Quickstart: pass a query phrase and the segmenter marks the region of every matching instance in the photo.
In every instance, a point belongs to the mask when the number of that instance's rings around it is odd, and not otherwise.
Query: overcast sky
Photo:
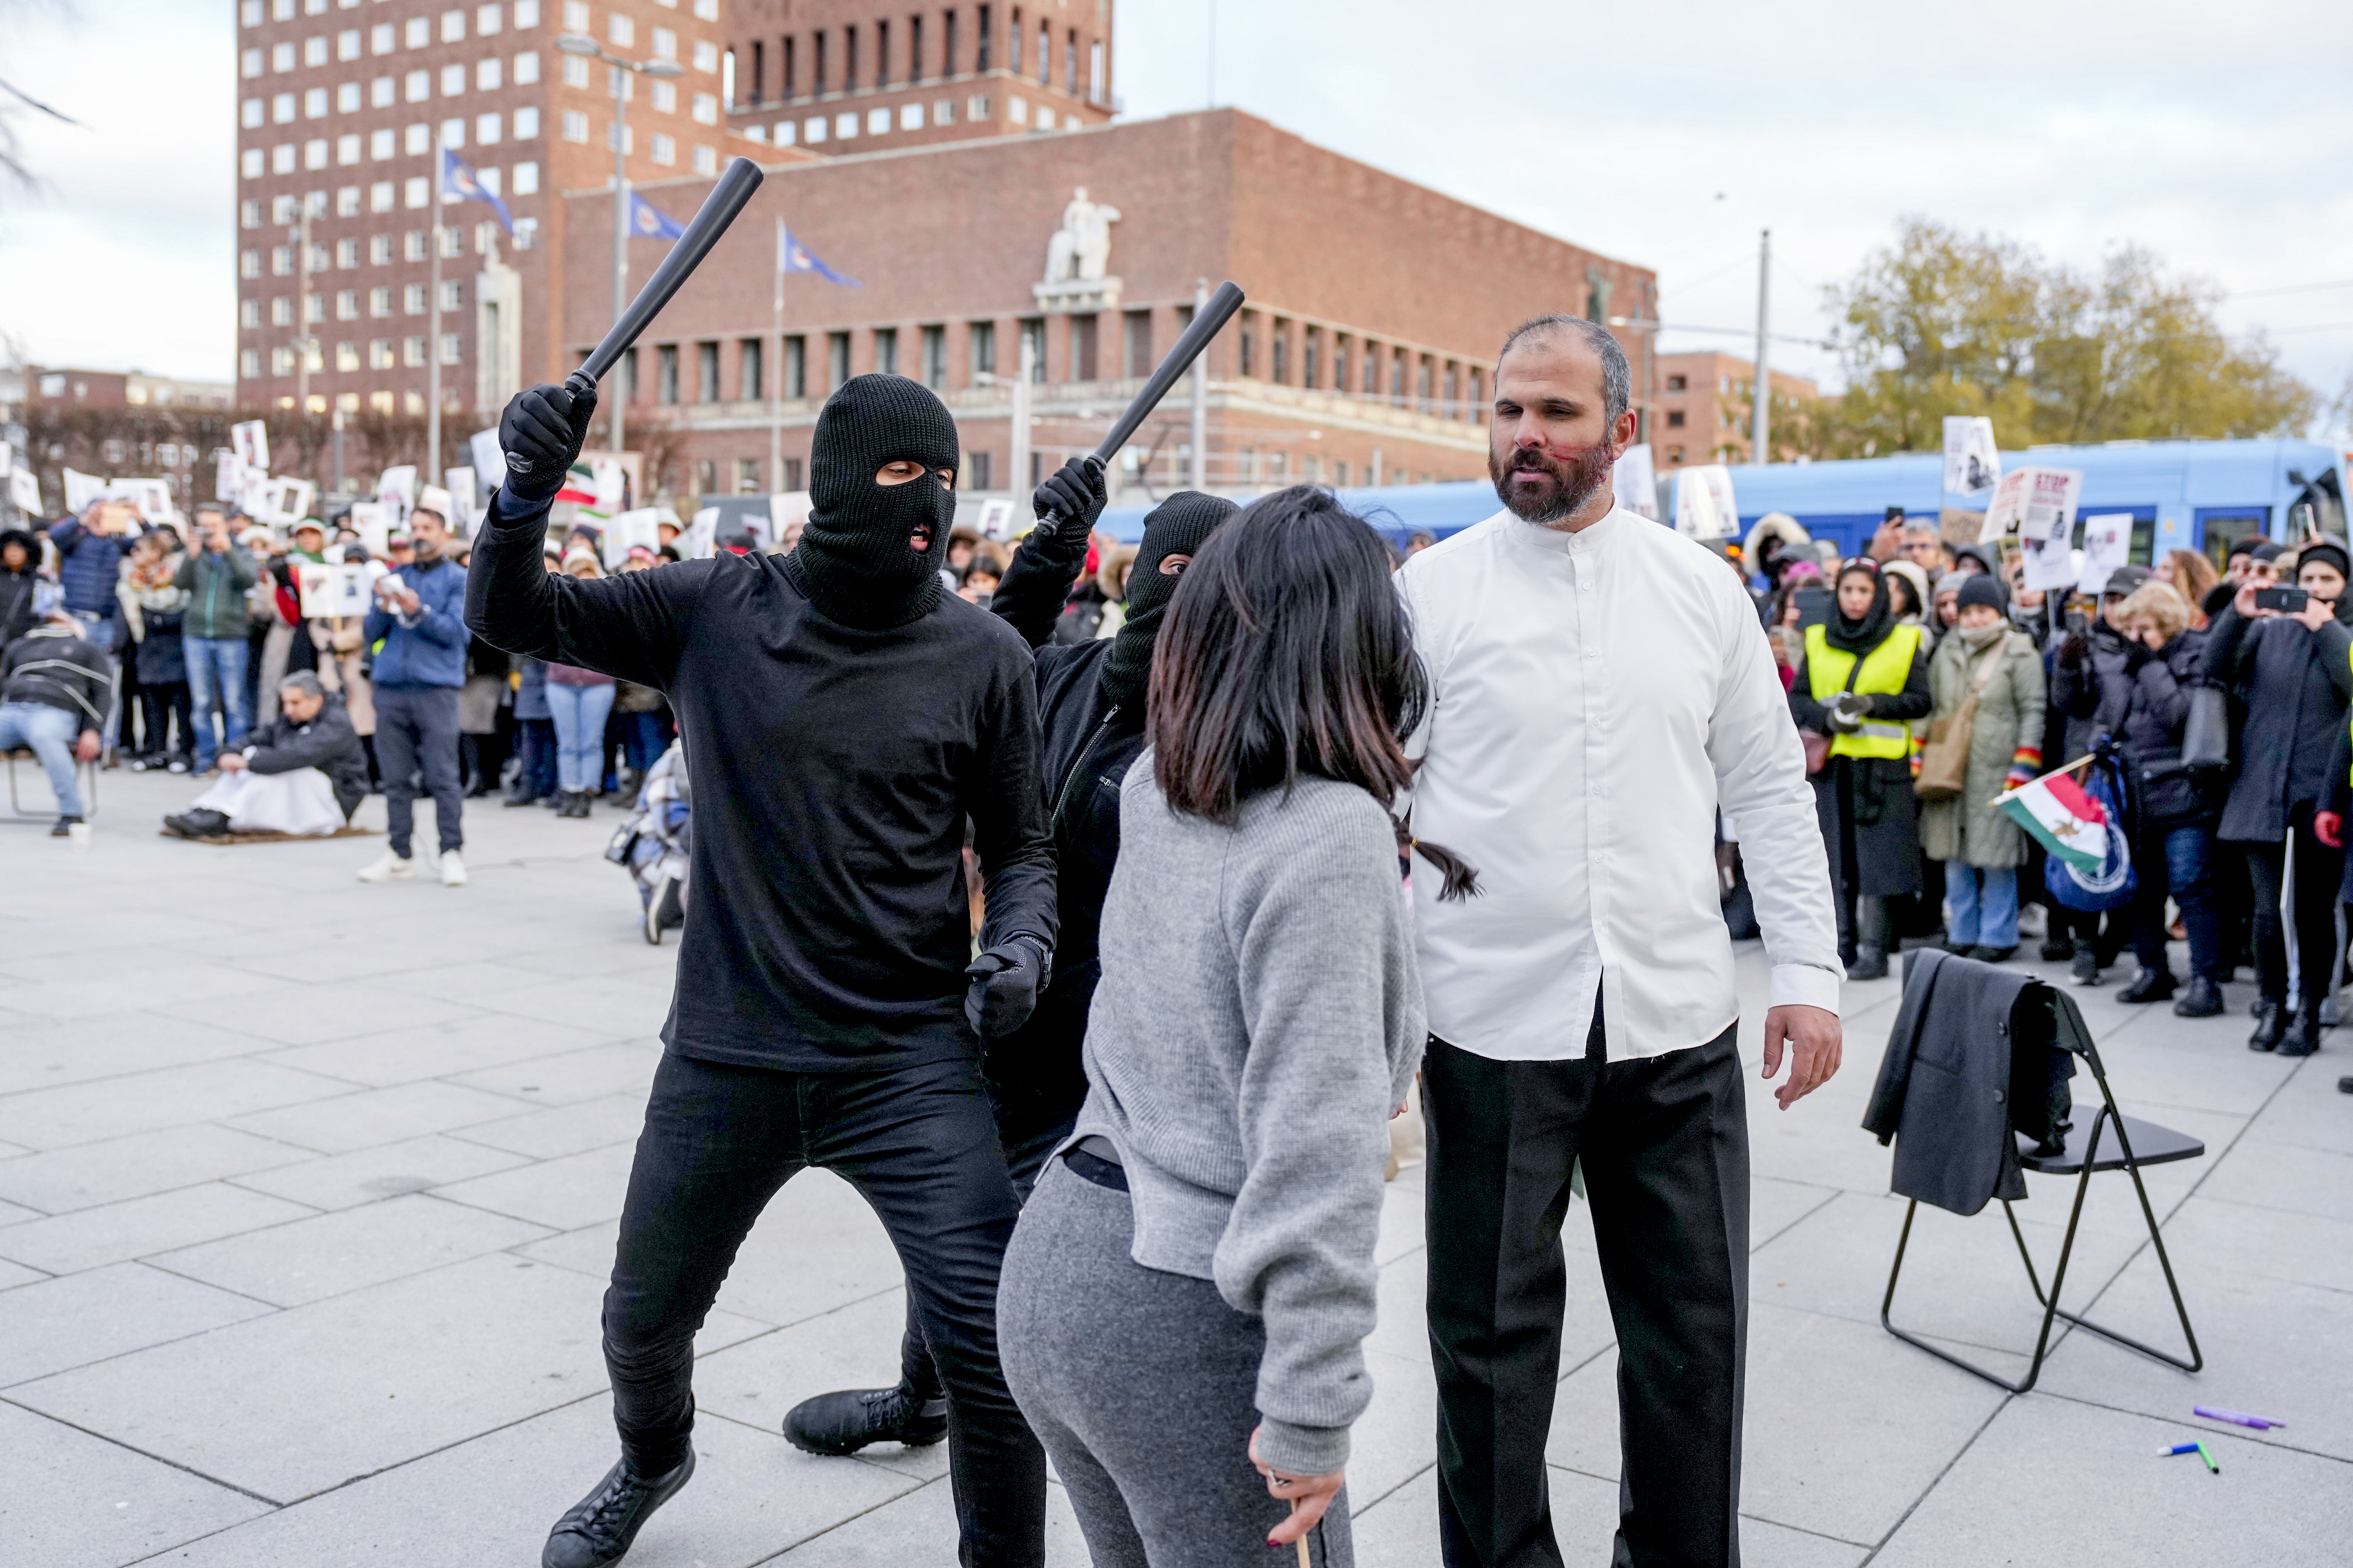
[[[1774,328],[1802,338],[1824,331],[1820,286],[1846,277],[1907,213],[2000,233],[2088,268],[2114,246],[2134,241],[2232,291],[2222,316],[2233,332],[2268,328],[2294,372],[2334,397],[2353,368],[2353,125],[2336,77],[2353,46],[2353,8],[2337,0],[2239,0],[2232,6],[2147,0],[2127,10],[2082,0],[1992,0],[1943,8],[1824,0],[1773,7],[1706,0],[1602,6],[1547,0],[1216,0],[1215,96],[1332,148],[1580,244],[1659,269],[1665,320],[1677,326],[1751,329],[1755,317],[1757,230],[1774,230]],[[0,323],[37,361],[227,378],[234,352],[234,8],[229,0],[80,0],[70,17],[52,0],[0,0],[0,74],[86,123],[83,131],[18,119],[25,153],[46,179],[38,194],[0,191]],[[1118,7],[1115,74],[1131,119],[1196,109],[1209,101],[1212,0],[1127,0]],[[1836,383],[1829,355],[1787,342],[1774,347],[1777,366]],[[1746,337],[1681,332],[1662,346],[1749,351]],[[1333,265],[1378,236],[1336,236]]]

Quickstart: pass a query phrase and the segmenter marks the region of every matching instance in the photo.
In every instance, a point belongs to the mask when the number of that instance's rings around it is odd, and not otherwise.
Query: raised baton
[[[659,267],[582,365],[565,379],[583,376],[591,384],[603,378],[628,351],[701,263],[761,184],[764,175],[751,160],[740,156],[732,159],[691,222]],[[529,464],[518,464],[511,455],[507,466],[527,476]]]
[[[1187,372],[1210,342],[1244,303],[1245,293],[1229,279],[1219,285],[1092,454],[1097,462],[1106,467],[1176,384]]]

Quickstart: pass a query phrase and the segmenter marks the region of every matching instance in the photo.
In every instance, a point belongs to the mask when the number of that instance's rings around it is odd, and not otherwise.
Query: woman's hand
[[[2256,607],[2255,595],[2259,590],[2274,585],[2274,575],[2267,563],[2254,562],[2232,599],[2232,608],[2241,617],[2250,619],[2273,616],[2277,612]]]
[[[1267,1542],[1270,1546],[1284,1546],[1300,1541],[1319,1522],[1345,1483],[1345,1470],[1307,1477],[1285,1477],[1277,1473],[1259,1457],[1258,1429],[1254,1427],[1247,1448],[1251,1464],[1267,1478],[1270,1495],[1293,1503],[1293,1513],[1271,1532]]]
[[[2343,818],[2339,813],[2323,810],[2316,813],[2313,821],[2314,836],[2325,846],[2333,849],[2343,847],[2342,838]]]
[[[2302,625],[2308,630],[2316,631],[2324,625],[2335,618],[2336,605],[2331,602],[2314,597],[2307,600],[2305,609],[2291,613],[2287,617]]]

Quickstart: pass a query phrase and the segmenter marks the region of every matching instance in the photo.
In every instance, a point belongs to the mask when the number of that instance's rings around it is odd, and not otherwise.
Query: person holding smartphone
[[[2353,695],[2353,635],[2346,590],[2353,562],[2338,541],[2322,538],[2301,547],[2294,584],[2303,597],[2282,592],[2274,562],[2253,560],[2229,607],[2214,619],[2209,633],[2204,678],[2232,689],[2245,717],[2235,754],[2241,759],[2216,830],[2217,841],[2242,847],[2253,875],[2261,1009],[2249,1048],[2302,1057],[2319,1048],[2321,1006],[2332,984],[2337,948],[2336,908],[2345,868],[2341,835],[2318,821],[2333,784],[2330,766]],[[2293,1010],[2281,892],[2293,857],[2297,974]]]

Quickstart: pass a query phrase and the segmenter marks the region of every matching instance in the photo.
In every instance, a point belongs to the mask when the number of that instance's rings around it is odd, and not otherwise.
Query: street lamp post
[[[628,93],[628,72],[665,79],[681,76],[685,69],[674,58],[632,61],[607,53],[590,35],[565,32],[556,38],[556,50],[569,55],[595,58],[610,68],[610,85],[616,110],[613,131],[615,208],[613,221],[613,316],[617,320],[628,305],[627,284],[630,197],[626,165],[628,141],[626,112]],[[625,376],[610,396],[610,447],[617,456],[623,450],[627,382]]]

